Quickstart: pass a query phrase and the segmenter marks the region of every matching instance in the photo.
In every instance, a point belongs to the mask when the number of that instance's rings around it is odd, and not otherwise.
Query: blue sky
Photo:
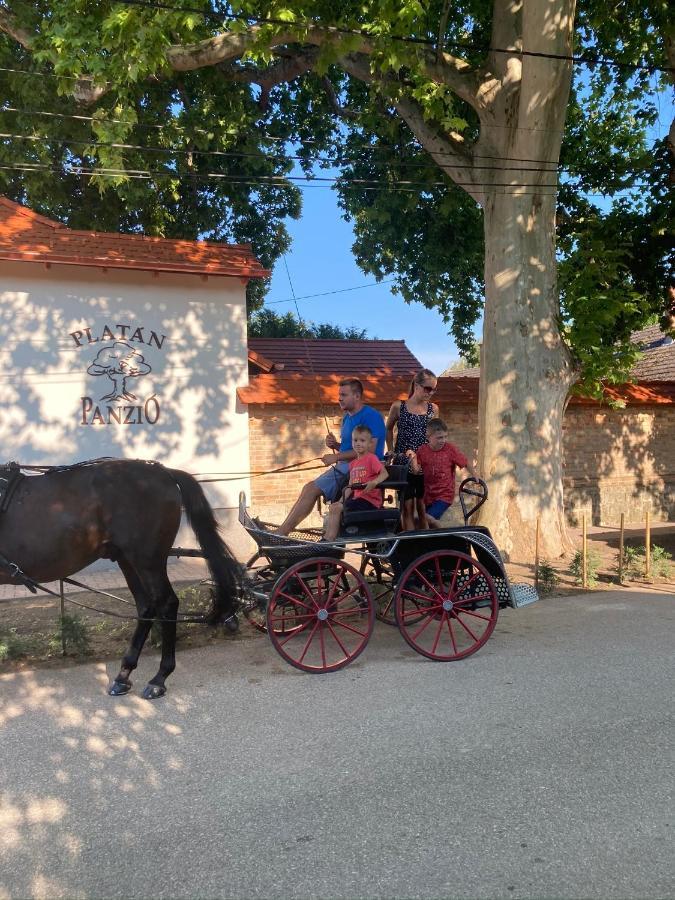
[[[370,338],[391,339],[404,339],[408,347],[424,366],[439,374],[458,357],[457,350],[439,314],[416,303],[410,305],[391,293],[389,284],[376,285],[373,277],[364,275],[357,267],[351,249],[353,238],[351,225],[342,219],[334,191],[327,187],[310,186],[303,190],[303,212],[300,220],[286,223],[294,241],[291,249],[285,256],[296,297],[363,285],[345,293],[297,301],[300,314],[305,321],[366,328]],[[293,302],[278,303],[293,297],[282,258],[275,266],[270,288],[265,305],[279,313],[296,312]]]

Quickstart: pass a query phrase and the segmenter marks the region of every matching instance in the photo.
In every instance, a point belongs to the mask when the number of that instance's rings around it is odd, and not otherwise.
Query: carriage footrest
[[[523,584],[510,584],[510,600],[509,605],[514,608],[522,608],[536,602],[539,598],[538,594],[535,588],[529,585]]]

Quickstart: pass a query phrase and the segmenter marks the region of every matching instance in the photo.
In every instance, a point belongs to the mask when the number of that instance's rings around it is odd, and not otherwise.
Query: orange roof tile
[[[0,197],[0,259],[57,264],[186,273],[203,275],[232,276],[245,279],[269,276],[270,272],[262,267],[253,255],[248,245],[234,245],[102,232],[74,230],[38,214],[4,197]]]
[[[333,375],[348,376],[356,372],[368,372],[371,379],[374,375],[381,377],[401,376],[410,378],[423,366],[402,340],[334,340],[291,338],[263,338],[249,337],[248,342],[249,349],[261,354],[278,365],[282,364],[285,374],[297,373],[308,375]]]
[[[266,373],[272,372],[275,368],[276,364],[259,353],[253,350],[249,346],[248,353],[248,361],[263,372]],[[283,368],[282,364],[279,368]]]

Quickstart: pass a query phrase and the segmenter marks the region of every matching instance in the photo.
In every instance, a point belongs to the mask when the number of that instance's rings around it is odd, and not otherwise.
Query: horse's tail
[[[242,577],[242,568],[221,537],[213,511],[199,483],[189,473],[169,468],[169,472],[180,488],[183,504],[189,523],[197,538],[206,560],[215,585],[213,606],[206,619],[212,624],[216,624],[231,617],[236,610],[238,594]]]

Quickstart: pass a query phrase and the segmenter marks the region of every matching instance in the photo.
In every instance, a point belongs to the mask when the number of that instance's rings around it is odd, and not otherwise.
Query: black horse
[[[0,468],[0,484],[10,485],[0,503],[0,583],[21,583],[22,572],[36,583],[66,578],[100,558],[116,560],[133,595],[139,619],[120,670],[108,692],[115,697],[131,690],[130,675],[136,665],[154,618],[161,622],[162,640],[160,669],[143,690],[145,699],[155,699],[166,693],[165,680],[174,669],[178,599],[167,576],[166,563],[180,524],[182,505],[197,537],[215,584],[212,608],[205,620],[211,624],[225,623],[230,630],[237,630],[235,613],[241,569],[220,536],[213,512],[198,482],[187,473],[139,460],[105,459],[49,470],[45,474],[23,477],[14,466]]]

